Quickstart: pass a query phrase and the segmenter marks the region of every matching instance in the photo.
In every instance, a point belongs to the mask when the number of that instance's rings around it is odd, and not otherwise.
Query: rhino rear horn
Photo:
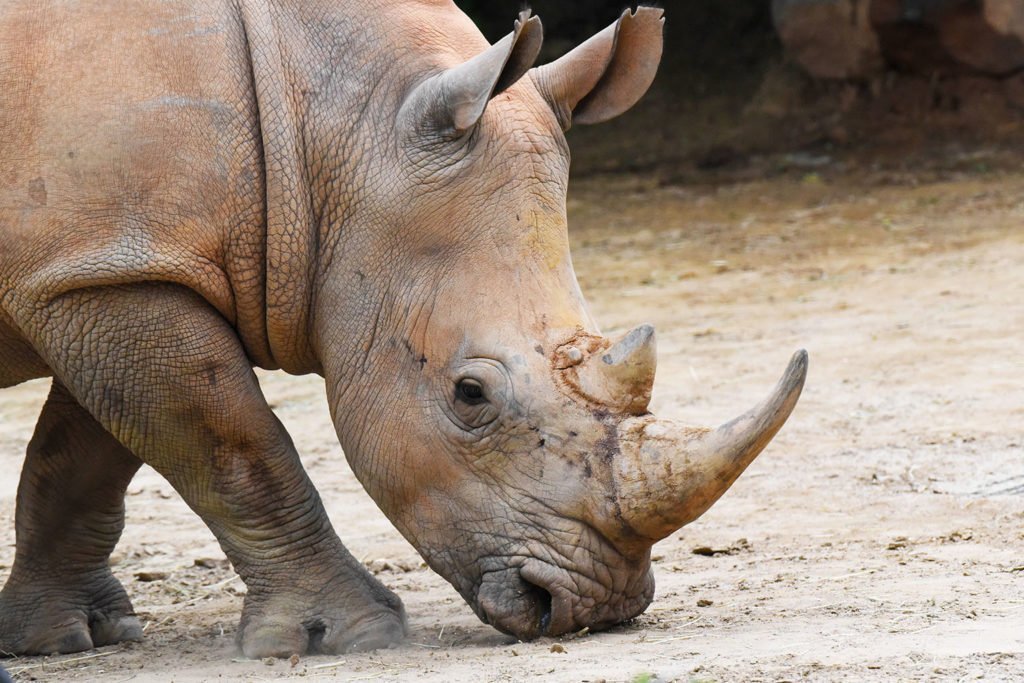
[[[584,397],[620,412],[632,415],[644,415],[650,402],[656,366],[656,345],[654,329],[651,325],[641,325],[626,334],[606,351],[592,355],[577,366],[568,370],[568,379]]]
[[[431,132],[457,136],[473,128],[481,118],[490,99],[510,86],[526,74],[537,58],[543,39],[542,25],[538,17],[531,15],[530,10],[523,10],[515,22],[514,30],[482,53],[457,66],[436,75],[417,86],[407,98],[400,116],[412,117],[412,128],[419,133]]]
[[[661,58],[663,46],[663,10],[652,7],[639,7],[633,14],[627,8],[616,22],[554,62],[531,70],[530,75],[541,93],[555,112],[564,131],[573,123],[590,124],[603,122],[619,115],[634,105],[647,90],[653,81]]]

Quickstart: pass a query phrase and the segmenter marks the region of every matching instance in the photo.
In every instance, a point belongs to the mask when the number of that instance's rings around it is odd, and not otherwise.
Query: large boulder
[[[878,39],[869,19],[870,0],[773,0],[772,9],[774,23],[789,57],[814,78],[841,79],[862,78],[883,70],[884,63]]]
[[[886,66],[915,73],[979,73],[1003,77],[1024,68],[1024,2],[1020,0],[773,0],[773,18],[781,40],[790,58],[812,76],[827,79],[859,79],[871,77]]]
[[[980,72],[996,75],[1007,75],[1024,67],[1024,2],[1020,0],[984,0],[980,2],[959,2],[938,17],[938,35],[943,46],[954,59]]]

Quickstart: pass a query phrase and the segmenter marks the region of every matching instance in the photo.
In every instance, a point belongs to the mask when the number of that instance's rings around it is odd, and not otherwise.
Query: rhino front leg
[[[109,569],[108,558],[120,536],[124,522],[124,491],[142,462],[119,443],[55,381],[29,444],[18,490],[16,516],[16,554],[11,573],[0,595],[0,651],[13,654],[45,654],[81,651],[126,640],[137,640],[143,635],[125,590]]]
[[[46,322],[35,329],[49,363],[79,401],[126,446],[163,475],[210,527],[248,589],[237,639],[248,657],[280,656],[315,651],[332,653],[388,646],[404,637],[404,613],[399,599],[378,582],[347,552],[332,528],[317,493],[303,469],[290,438],[267,405],[241,344],[224,318],[193,292],[171,284],[152,284],[74,292],[60,297],[38,318]]]

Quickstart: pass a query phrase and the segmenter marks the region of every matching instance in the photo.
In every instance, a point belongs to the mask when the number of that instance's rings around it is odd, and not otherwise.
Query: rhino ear
[[[571,123],[594,124],[611,119],[632,107],[648,89],[654,78],[661,58],[663,46],[663,9],[640,6],[633,14],[627,8],[616,22],[554,62],[531,70],[530,74],[536,86],[555,112],[564,130],[568,130]]]
[[[536,59],[542,43],[543,33],[539,18],[531,15],[530,10],[523,10],[515,22],[514,31],[478,55],[460,65],[433,76],[415,88],[406,99],[400,116],[409,117],[413,128],[420,133],[431,132],[458,136],[473,128],[479,121],[490,99],[510,86],[527,73]]]

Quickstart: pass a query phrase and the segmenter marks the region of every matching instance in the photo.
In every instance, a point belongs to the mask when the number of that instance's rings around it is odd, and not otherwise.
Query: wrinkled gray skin
[[[123,526],[123,492],[142,461],[158,469],[211,528],[248,588],[237,638],[250,657],[382,647],[402,639],[405,619],[400,601],[351,558],[336,535],[286,433],[263,399],[252,366],[323,375],[336,430],[354,472],[396,526],[487,622],[522,638],[607,626],[639,614],[653,598],[649,545],[703,511],[738,475],[788,415],[804,375],[800,358],[767,406],[713,433],[665,427],[645,413],[653,374],[653,333],[645,326],[611,351],[587,311],[570,264],[564,212],[569,157],[562,130],[570,121],[599,122],[628,108],[649,85],[660,54],[660,11],[630,15],[552,68],[527,72],[539,46],[539,23],[522,16],[514,34],[492,48],[452,3],[360,1],[58,3],[41,0],[0,2],[0,388],[45,375],[55,379],[27,455],[18,492],[16,559],[0,597],[0,651],[19,654],[66,652],[142,637],[128,597],[106,564]],[[670,461],[661,445],[695,444],[692,453]],[[705,442],[722,463],[709,470],[698,457]]]

